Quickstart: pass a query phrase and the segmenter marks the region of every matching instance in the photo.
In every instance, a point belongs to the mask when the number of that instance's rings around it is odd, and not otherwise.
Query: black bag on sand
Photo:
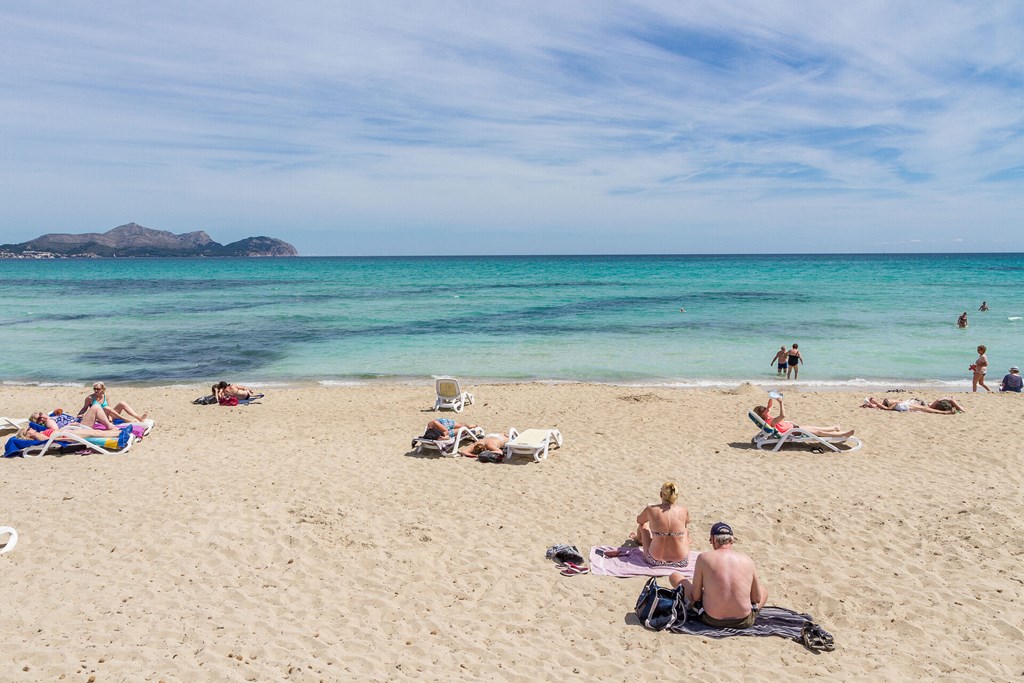
[[[660,587],[656,577],[651,577],[646,584],[638,597],[634,611],[644,627],[658,632],[686,622],[686,610],[682,585],[675,588]]]
[[[553,560],[559,563],[571,563],[581,565],[585,562],[585,560],[576,546],[567,544],[560,544],[549,548],[546,552],[546,558]]]
[[[212,395],[207,395],[196,399],[191,403],[198,405],[208,405],[217,404],[217,399]]]

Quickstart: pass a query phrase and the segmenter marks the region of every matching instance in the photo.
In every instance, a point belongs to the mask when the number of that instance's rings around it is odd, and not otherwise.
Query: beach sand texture
[[[457,418],[494,430],[556,426],[566,442],[540,465],[522,457],[509,466],[409,454],[409,442],[433,416],[431,386],[368,386],[273,390],[261,405],[232,408],[190,405],[202,389],[110,388],[111,397],[148,411],[158,421],[154,432],[125,456],[69,456],[0,461],[0,524],[18,528],[20,544],[0,559],[2,575],[0,677],[4,681],[122,681],[575,680],[786,680],[1019,679],[1024,672],[1024,587],[1022,583],[1022,397],[958,394],[969,413],[951,417],[861,410],[862,393],[787,393],[786,410],[796,422],[853,425],[866,445],[854,455],[755,452],[748,443],[755,430],[745,414],[765,393],[746,384],[734,390],[677,390],[578,384],[472,385],[478,401]],[[644,631],[631,614],[644,578],[561,577],[543,551],[559,541],[588,546],[621,542],[666,479],[680,483],[697,549],[708,550],[707,529],[714,521],[728,520],[772,593],[769,603],[808,612],[836,637],[836,651],[817,655],[779,638],[709,639]],[[22,417],[40,408],[77,408],[86,388],[0,388],[0,413]]]

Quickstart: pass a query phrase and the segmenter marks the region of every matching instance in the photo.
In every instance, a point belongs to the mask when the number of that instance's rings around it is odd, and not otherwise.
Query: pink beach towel
[[[597,546],[592,548],[589,557],[591,572],[596,575],[622,577],[645,576],[668,576],[675,572],[680,572],[688,579],[692,580],[694,571],[694,564],[699,553],[695,551],[690,552],[688,558],[688,565],[682,569],[669,566],[651,566],[644,560],[642,548],[616,548],[612,546]],[[620,550],[629,553],[616,557],[605,557],[602,553],[608,550]]]

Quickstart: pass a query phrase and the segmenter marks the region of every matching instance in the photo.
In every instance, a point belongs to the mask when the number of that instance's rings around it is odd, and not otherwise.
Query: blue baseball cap
[[[730,525],[724,522],[716,522],[711,528],[711,536],[725,535],[734,536],[733,531]]]

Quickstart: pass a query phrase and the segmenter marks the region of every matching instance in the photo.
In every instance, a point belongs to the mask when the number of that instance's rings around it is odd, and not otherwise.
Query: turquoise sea
[[[967,387],[977,344],[987,344],[993,375],[998,379],[1009,365],[1024,363],[1024,255],[1020,254],[910,255],[476,257],[0,260],[0,381],[11,383],[88,383],[100,378],[113,383],[147,385],[205,384],[221,379],[263,385],[317,382],[330,384],[372,381],[428,382],[433,375],[453,374],[471,381],[582,381],[679,386],[733,385],[743,380],[779,385],[769,361],[780,346],[798,342],[806,358],[799,377],[801,386],[940,383]],[[968,330],[957,329],[955,319],[965,309],[971,318]],[[992,307],[986,314],[976,310],[983,299]]]

